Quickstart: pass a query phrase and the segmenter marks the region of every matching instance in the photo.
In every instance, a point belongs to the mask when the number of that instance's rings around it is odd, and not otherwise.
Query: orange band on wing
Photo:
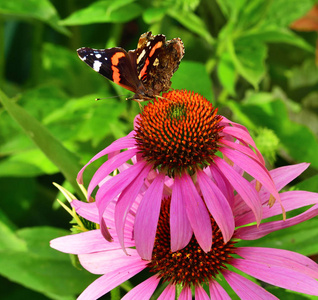
[[[113,70],[112,79],[113,81],[118,84],[121,84],[119,83],[121,78],[120,77],[120,73],[118,68],[114,66],[111,66],[112,72]]]
[[[116,53],[111,57],[111,61],[112,65],[113,65],[117,66],[119,62],[119,59],[125,56],[126,55],[122,52],[118,52]]]
[[[140,79],[144,76],[146,71],[147,71],[147,68],[149,64],[149,59],[147,58],[143,67],[142,70],[141,70],[139,75],[138,76],[139,80]]]
[[[150,57],[154,54],[155,50],[161,47],[163,43],[161,41],[155,44],[155,45],[150,52],[149,57]]]

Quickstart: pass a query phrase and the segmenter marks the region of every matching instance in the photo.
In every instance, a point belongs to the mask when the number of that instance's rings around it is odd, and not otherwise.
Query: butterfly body
[[[77,52],[81,60],[91,67],[95,71],[124,88],[135,93],[133,99],[139,102],[152,99],[160,94],[161,92],[169,90],[171,86],[171,77],[177,69],[184,54],[184,47],[181,39],[177,38],[167,41],[163,34],[153,36],[150,31],[141,35],[136,50],[125,51],[123,48],[117,47],[106,49],[96,49],[85,47],[78,49]]]

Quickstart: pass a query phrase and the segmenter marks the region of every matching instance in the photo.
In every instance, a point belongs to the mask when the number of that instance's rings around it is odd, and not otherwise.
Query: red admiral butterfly
[[[95,49],[84,47],[77,50],[78,57],[97,72],[110,80],[127,89],[135,93],[133,100],[138,102],[150,100],[157,96],[162,92],[170,89],[171,85],[170,79],[179,66],[180,62],[184,55],[184,46],[181,38],[176,38],[166,41],[166,37],[161,34],[153,36],[150,31],[141,35],[136,50],[125,51],[123,48],[117,47],[106,49]]]

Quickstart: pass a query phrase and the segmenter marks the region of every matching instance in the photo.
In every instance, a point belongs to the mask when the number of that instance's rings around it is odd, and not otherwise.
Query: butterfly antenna
[[[115,96],[106,97],[100,98],[96,98],[95,101],[97,101],[105,99],[109,99],[114,98],[124,97],[126,95],[117,95]]]

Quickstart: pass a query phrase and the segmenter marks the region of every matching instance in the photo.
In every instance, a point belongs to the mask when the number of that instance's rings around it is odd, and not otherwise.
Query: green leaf
[[[214,97],[213,94],[211,81],[209,76],[206,70],[204,64],[196,62],[183,61],[180,65],[178,71],[173,75],[172,82],[172,87],[175,89],[183,89],[197,93],[199,93],[210,101],[213,101]]]
[[[136,18],[142,13],[143,9],[140,5],[134,3],[133,4],[134,0],[119,0],[115,1],[112,0],[100,1],[95,2],[86,8],[79,10],[75,12],[65,19],[59,22],[63,25],[83,25],[88,24],[109,22],[118,23],[124,23]]]
[[[253,30],[244,32],[244,38],[259,42],[283,43],[289,44],[303,49],[312,52],[316,51],[314,47],[308,43],[298,35],[293,32],[287,28],[268,28],[270,29],[257,30]]]
[[[76,124],[76,132],[73,133],[73,139],[78,141],[85,142],[92,140],[93,147],[98,145],[105,137],[106,135],[113,134],[117,137],[118,130],[124,130],[123,124],[120,120],[120,116],[125,112],[125,104],[117,99],[105,99],[101,101],[93,101],[99,96],[90,94],[83,97],[70,100],[62,107],[54,112],[43,121],[46,123],[57,122],[61,120],[70,124]]]
[[[68,255],[59,252],[49,247],[49,241],[54,238],[67,234],[69,232],[49,227],[37,227],[19,230],[14,237],[21,242],[20,246],[10,250],[2,248],[0,251],[0,274],[14,282],[24,285],[24,286],[39,292],[53,299],[72,299],[84,290],[96,277],[86,271],[80,271],[72,266]]]
[[[76,176],[81,167],[79,163],[79,159],[72,153],[68,150],[44,127],[35,119],[26,112],[23,108],[19,106],[11,100],[8,99],[4,93],[0,90],[0,100],[6,109],[12,117],[16,120],[26,133],[42,151],[61,171],[64,175],[68,181],[70,181],[74,188],[79,191],[76,181]]]
[[[283,27],[287,27],[294,21],[302,17],[314,6],[317,1],[315,0],[301,0],[303,1],[295,0],[276,0],[272,1],[263,24],[266,27],[270,26]]]
[[[14,227],[3,212],[0,209],[0,233],[1,231],[0,238],[0,252],[3,251],[25,251],[27,250],[27,246],[25,242],[23,240],[16,236]]]
[[[146,9],[143,13],[143,21],[144,19],[145,23],[150,24],[157,22],[159,22],[164,17],[166,13],[169,8],[163,7],[153,7]]]
[[[265,74],[265,60],[267,53],[267,48],[263,43],[243,37],[235,40],[234,45],[232,40],[228,39],[227,47],[232,61],[235,66],[238,73],[242,76],[257,89],[258,85]]]
[[[318,184],[317,186],[318,179],[318,175],[315,175],[310,178],[303,181],[296,185],[295,188],[299,190],[304,190],[318,193]]]
[[[205,23],[196,15],[190,11],[185,11],[181,10],[171,9],[172,10],[168,10],[168,14],[189,30],[205,39],[205,41],[211,45],[215,43],[214,39],[209,32],[206,27]]]
[[[45,22],[53,28],[59,32],[64,34],[69,35],[70,33],[66,28],[58,24],[59,19],[60,19],[54,7],[49,0],[17,0],[13,1],[0,1],[0,14],[11,16],[11,15],[24,18],[34,18],[41,21]]]
[[[44,153],[37,149],[31,149],[33,150],[25,151],[12,155],[0,161],[0,177],[14,176],[21,177],[32,177],[45,174],[53,174],[59,172],[59,169],[49,160],[47,158]]]
[[[289,73],[289,85],[291,89],[296,89],[304,87],[309,87],[318,84],[318,69],[316,65],[315,66],[314,58],[312,58],[304,61],[301,66],[297,66],[293,68],[292,69]]]
[[[220,82],[225,89],[230,95],[234,96],[235,94],[235,87],[236,71],[233,63],[228,53],[224,51],[221,55],[218,66],[217,71]]]
[[[318,169],[318,159],[317,155],[318,151],[318,141],[312,131],[305,126],[292,121],[289,119],[287,109],[285,103],[268,93],[251,93],[245,100],[243,105],[238,105],[237,103],[230,101],[227,103],[234,112],[237,117],[239,122],[244,124],[250,129],[255,129],[258,127],[263,127],[272,129],[280,140],[285,152],[287,152],[296,162],[311,162],[312,166]]]

